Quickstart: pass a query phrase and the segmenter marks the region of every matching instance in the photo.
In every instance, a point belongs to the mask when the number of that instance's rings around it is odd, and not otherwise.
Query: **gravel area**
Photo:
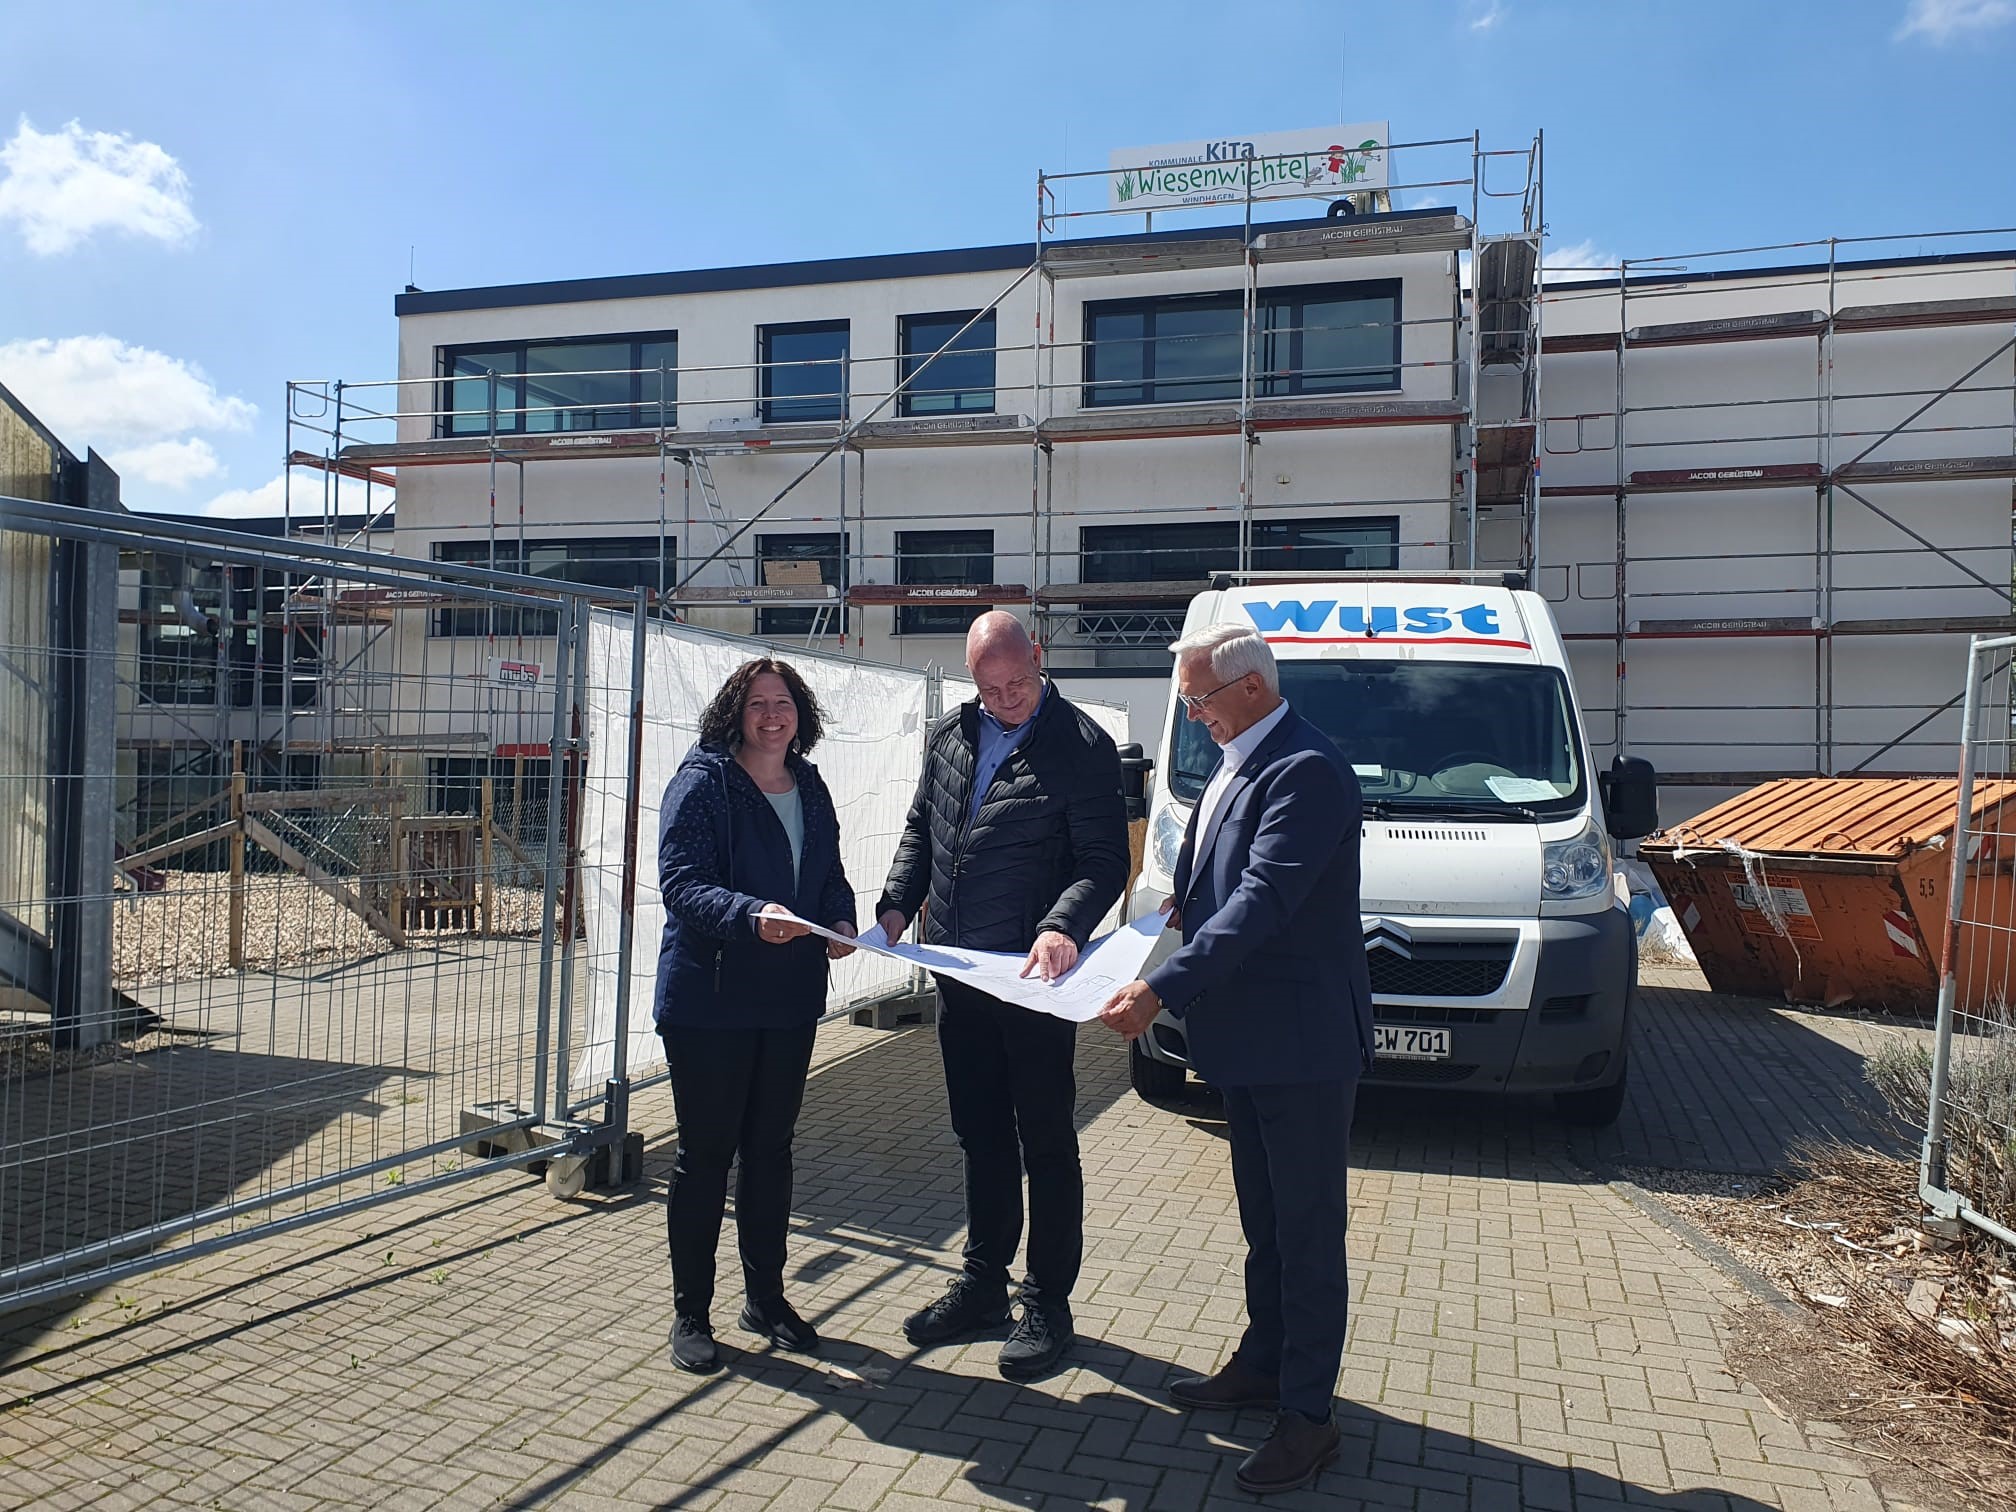
[[[161,891],[123,894],[114,907],[114,982],[123,989],[229,974],[229,878],[220,872],[170,872]],[[245,970],[266,971],[363,959],[395,948],[360,919],[298,875],[257,874],[247,878],[245,893]],[[509,936],[537,935],[544,903],[540,890],[501,885],[495,889],[494,933]],[[436,939],[467,935],[466,929],[409,929],[409,938]]]

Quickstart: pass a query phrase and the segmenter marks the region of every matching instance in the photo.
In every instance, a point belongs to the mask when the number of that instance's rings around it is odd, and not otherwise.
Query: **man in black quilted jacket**
[[[1023,972],[1052,979],[1068,970],[1125,885],[1129,857],[1119,761],[1114,742],[1042,676],[1040,651],[1014,616],[995,610],[975,620],[968,635],[965,662],[980,697],[944,717],[931,731],[919,784],[877,912],[889,939],[899,938],[922,906],[925,942],[1028,955]],[[999,1372],[1011,1380],[1034,1379],[1055,1367],[1074,1338],[1069,1300],[1080,1266],[1083,1236],[1083,1187],[1075,1123],[1074,1024],[940,979],[939,1037],[952,1123],[964,1154],[968,1223],[963,1270],[942,1296],[906,1320],[905,1334],[918,1347],[952,1341],[1006,1322],[1010,1271],[1023,1230],[1022,1172],[1027,1172],[1029,1231],[1021,1313],[1000,1354]]]

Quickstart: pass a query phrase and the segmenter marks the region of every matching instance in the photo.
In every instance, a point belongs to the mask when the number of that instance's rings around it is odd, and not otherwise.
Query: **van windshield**
[[[1536,812],[1561,813],[1581,806],[1584,778],[1566,681],[1554,668],[1425,661],[1337,660],[1282,661],[1279,665],[1282,692],[1297,712],[1326,732],[1357,771],[1367,806],[1414,812],[1441,810],[1513,818]],[[1194,803],[1217,765],[1220,752],[1201,725],[1184,717],[1179,703],[1170,785],[1174,795]]]

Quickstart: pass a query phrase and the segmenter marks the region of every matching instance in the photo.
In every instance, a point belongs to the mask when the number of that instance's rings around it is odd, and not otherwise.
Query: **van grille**
[[[1415,945],[1407,955],[1380,944],[1369,950],[1367,956],[1373,994],[1380,996],[1423,997],[1486,997],[1501,989],[1511,964],[1512,952],[1510,945],[1483,944]]]
[[[1479,829],[1425,828],[1393,826],[1389,824],[1385,832],[1385,838],[1393,840],[1422,841],[1444,841],[1482,842],[1487,838],[1486,831]]]

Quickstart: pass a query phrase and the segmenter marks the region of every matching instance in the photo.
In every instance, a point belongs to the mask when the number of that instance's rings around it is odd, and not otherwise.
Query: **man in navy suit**
[[[1348,1281],[1345,1253],[1348,1136],[1359,1078],[1372,1057],[1371,994],[1359,913],[1361,795],[1352,769],[1329,740],[1282,700],[1272,651],[1254,629],[1221,624],[1176,642],[1178,694],[1188,717],[1205,725],[1222,756],[1195,809],[1176,867],[1169,922],[1185,934],[1181,948],[1108,1001],[1101,1018],[1131,1041],[1165,1008],[1184,1022],[1192,1066],[1223,1093],[1230,1128],[1233,1175],[1248,1252],[1245,1275],[1248,1327],[1233,1357],[1214,1375],[1174,1382],[1174,1400],[1189,1407],[1277,1406],[1275,1430],[1236,1473],[1241,1488],[1261,1494],[1304,1486],[1338,1455],[1340,1434],[1331,1410],[1346,1330]]]

